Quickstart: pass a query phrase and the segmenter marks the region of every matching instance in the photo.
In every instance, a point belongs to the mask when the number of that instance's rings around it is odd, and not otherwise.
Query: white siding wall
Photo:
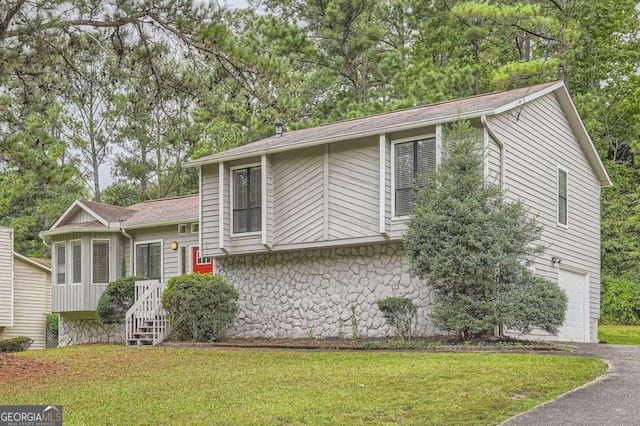
[[[9,228],[0,227],[0,327],[12,325],[13,315],[13,305],[12,301],[13,293],[13,231]]]
[[[336,240],[350,238],[365,237],[375,235],[379,229],[379,145],[368,140],[354,142],[348,142],[330,145],[329,150],[329,186],[328,190],[329,202],[329,222],[328,233],[329,239]]]
[[[89,213],[83,210],[80,210],[79,212],[75,214],[72,218],[67,221],[66,223],[72,224],[76,224],[90,222],[98,220]]]
[[[319,241],[323,238],[324,220],[323,187],[324,147],[320,146],[276,155],[273,159],[274,173],[274,244],[283,244],[302,243]]]
[[[15,311],[13,327],[8,327],[0,330],[0,340],[21,336],[29,337],[34,341],[29,349],[41,349],[45,347],[45,314],[51,312],[51,297],[50,274],[41,268],[29,264],[19,259],[15,259],[14,268],[15,295],[14,300]]]
[[[220,212],[219,205],[219,188],[218,184],[219,164],[203,166],[202,171],[201,206],[203,219],[201,224],[202,242],[203,247],[201,247],[203,253],[207,255],[213,255],[221,253],[218,249],[219,233],[219,216]],[[228,200],[225,201],[228,206]]]
[[[551,263],[551,256],[560,256],[563,267],[575,268],[588,273],[590,280],[590,299],[591,339],[597,341],[596,331],[600,300],[600,186],[571,129],[554,95],[549,95],[528,104],[522,110],[516,122],[509,112],[489,119],[489,123],[496,135],[506,147],[504,183],[509,197],[523,200],[530,209],[532,215],[538,215],[538,221],[543,225],[542,242],[547,248],[546,253],[535,262],[536,273],[557,282],[559,269]],[[556,176],[558,164],[568,171],[568,228],[556,225]]]

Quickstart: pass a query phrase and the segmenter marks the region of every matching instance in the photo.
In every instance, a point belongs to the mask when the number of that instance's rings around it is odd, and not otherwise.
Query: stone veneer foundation
[[[393,335],[394,330],[388,326],[375,302],[390,296],[410,298],[418,306],[414,329],[415,334],[422,335],[433,334],[434,330],[427,319],[431,304],[428,288],[408,272],[409,262],[400,243],[389,243],[354,247],[341,247],[289,252],[224,257],[216,259],[217,272],[239,291],[239,314],[230,334],[237,337],[289,337],[293,338],[314,337],[352,337],[359,334],[363,337],[381,337]]]
[[[59,323],[59,347],[82,344],[93,343],[120,343],[124,342],[124,325],[110,325],[102,324],[98,319],[77,319],[60,314]]]

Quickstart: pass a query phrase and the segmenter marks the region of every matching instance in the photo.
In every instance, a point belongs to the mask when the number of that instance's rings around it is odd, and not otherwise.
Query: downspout
[[[481,115],[481,122],[485,129],[486,128],[489,134],[493,141],[499,146],[500,152],[500,189],[504,190],[504,185],[505,177],[504,179],[505,169],[505,149],[504,145],[496,135],[489,124],[488,120],[486,115]]]
[[[38,235],[42,242],[45,247],[49,249],[51,248],[50,243],[49,245],[46,241],[46,238],[43,234],[42,236],[42,232],[41,231]]]
[[[134,252],[134,241],[132,236],[123,228],[121,228],[121,231],[122,235],[129,239],[130,253],[129,266],[130,272],[129,276],[134,276],[133,272]]]

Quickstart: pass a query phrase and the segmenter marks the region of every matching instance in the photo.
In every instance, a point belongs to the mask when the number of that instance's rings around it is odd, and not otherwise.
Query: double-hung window
[[[233,228],[233,233],[236,234],[261,231],[262,215],[262,193],[261,166],[241,168],[232,170]]]
[[[109,272],[110,258],[110,240],[92,240],[92,284],[108,284],[110,276]]]
[[[416,190],[423,184],[430,174],[436,170],[436,141],[435,137],[426,138],[402,142],[394,143],[394,196],[395,206],[394,217],[408,216],[411,212],[415,198]]]
[[[82,284],[82,244],[80,240],[75,240],[71,242],[71,246],[72,278],[72,284]]]
[[[148,243],[136,244],[136,275],[141,276],[147,279],[161,279],[161,264],[162,258],[161,254],[162,250],[162,246],[161,242],[152,242]]]
[[[62,285],[66,284],[66,270],[67,266],[66,261],[66,242],[59,242],[54,244],[55,258],[55,263],[56,285]]]
[[[566,226],[568,225],[568,178],[567,171],[559,167],[558,166],[557,173],[557,222],[559,225]]]

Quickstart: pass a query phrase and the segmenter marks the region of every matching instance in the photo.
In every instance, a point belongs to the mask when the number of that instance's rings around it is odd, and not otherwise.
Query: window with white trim
[[[80,240],[76,240],[71,242],[72,281],[73,284],[82,284],[82,244]]]
[[[261,231],[262,215],[262,201],[261,166],[233,169],[232,172],[232,184],[233,214],[232,218],[234,235],[235,234]]]
[[[59,242],[54,244],[55,260],[54,264],[56,277],[56,285],[62,285],[66,284],[66,242]]]
[[[557,221],[559,225],[567,226],[568,222],[568,178],[567,171],[559,167],[557,171]]]
[[[110,255],[110,240],[92,240],[92,284],[108,284],[110,275],[109,273]]]
[[[162,246],[161,242],[152,242],[148,243],[136,244],[136,275],[141,276],[147,279],[161,279],[161,264],[162,258],[161,254],[162,250]]]
[[[398,217],[410,215],[415,199],[416,190],[423,184],[430,174],[436,170],[436,141],[435,137],[421,139],[404,142],[394,143],[394,197],[395,207],[394,216]]]
[[[179,224],[178,227],[178,234],[186,234],[187,232],[187,224]]]
[[[191,233],[198,233],[199,231],[199,223],[192,223],[191,226]]]

